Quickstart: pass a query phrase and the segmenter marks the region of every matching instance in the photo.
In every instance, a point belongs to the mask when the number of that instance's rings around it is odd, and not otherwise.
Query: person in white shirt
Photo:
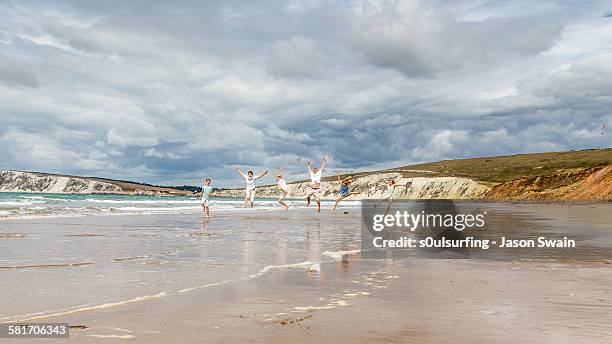
[[[317,203],[317,212],[321,212],[320,211],[321,183],[322,173],[325,167],[327,159],[328,158],[324,157],[323,162],[320,169],[316,167],[311,168],[311,163],[310,159],[307,163],[308,170],[310,175],[311,183],[309,184],[309,188],[307,192],[307,207],[310,207],[311,198],[314,197]]]
[[[394,179],[390,179],[387,184],[387,188],[386,189],[383,193],[381,199],[377,202],[375,204],[375,208],[377,208],[380,204],[386,200],[387,200],[388,203],[385,211],[385,215],[387,214],[390,209],[395,191],[396,183]]]
[[[285,180],[283,176],[283,170],[284,168],[282,162],[281,162],[279,175],[276,176],[277,182],[277,189],[279,192],[278,203],[285,207],[285,211],[286,210],[288,209],[288,205],[284,202],[285,197],[289,194],[289,187]]]
[[[259,179],[267,174],[268,170],[265,171],[256,176],[255,177],[253,171],[248,171],[246,175],[241,171],[239,167],[235,168],[239,174],[245,178],[246,185],[245,194],[245,207],[250,204],[251,209],[254,205],[255,193],[255,180]]]
[[[387,202],[387,206],[385,211],[385,215],[388,213],[391,207],[396,187],[396,183],[394,179],[390,179],[387,183],[387,187],[385,191],[384,191],[380,200],[374,204],[376,209],[380,204],[386,200]],[[407,189],[412,185],[412,182],[408,182],[405,186],[406,190]]]

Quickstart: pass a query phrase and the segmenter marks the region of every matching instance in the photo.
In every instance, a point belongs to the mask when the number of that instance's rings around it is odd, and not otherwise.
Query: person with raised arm
[[[337,177],[338,181],[340,184],[339,197],[337,198],[333,208],[334,212],[339,203],[343,200],[352,195],[355,195],[360,193],[358,192],[350,191],[349,189],[350,185],[354,180],[355,179],[351,176],[347,177],[343,179],[340,178],[339,171],[337,171]]]
[[[276,184],[277,189],[279,192],[278,203],[285,207],[285,211],[286,210],[288,209],[288,205],[284,202],[285,196],[286,198],[289,193],[289,187],[284,178],[283,173],[284,167],[282,163],[281,161],[280,167],[280,171],[279,175],[276,176],[277,182],[277,186]]]
[[[308,160],[307,165],[310,176],[311,182],[307,191],[307,207],[311,206],[310,205],[311,199],[314,197],[317,203],[317,212],[321,212],[320,211],[321,183],[322,173],[326,165],[327,157],[324,157],[320,170],[316,167],[311,167],[311,162],[312,161]]]
[[[396,181],[393,179],[389,179],[389,180],[386,184],[386,189],[383,193],[381,199],[377,202],[375,204],[374,208],[377,208],[380,204],[386,200],[388,203],[385,211],[385,215],[388,213],[391,207],[396,187]],[[407,189],[412,185],[412,182],[408,182],[405,186],[406,190]]]
[[[249,170],[246,175],[241,171],[239,167],[235,168],[239,174],[244,177],[246,182],[245,195],[245,206],[246,208],[250,202],[251,209],[254,205],[255,193],[255,180],[256,180],[264,176],[269,172],[266,170],[255,177],[253,171]]]

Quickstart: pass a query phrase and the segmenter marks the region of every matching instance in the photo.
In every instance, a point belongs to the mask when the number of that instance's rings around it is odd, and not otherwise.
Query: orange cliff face
[[[554,174],[523,178],[502,183],[492,188],[486,196],[486,199],[504,201],[612,201],[612,165],[608,165],[596,168],[561,170]]]
[[[608,165],[601,169],[592,173],[580,183],[572,193],[568,193],[563,199],[572,200],[580,200],[595,199],[611,201],[612,199],[612,165]]]

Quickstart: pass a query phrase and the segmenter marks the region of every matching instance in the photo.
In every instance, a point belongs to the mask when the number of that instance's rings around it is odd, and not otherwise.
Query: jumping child
[[[241,171],[239,167],[235,168],[239,174],[245,178],[246,185],[245,192],[245,206],[246,208],[250,202],[251,209],[254,205],[255,193],[255,180],[256,180],[264,176],[268,173],[268,170],[265,171],[256,176],[255,177],[253,171],[249,170],[246,175]]]
[[[390,179],[387,184],[387,188],[383,193],[382,198],[375,204],[375,208],[379,205],[384,201],[387,200],[387,206],[385,211],[385,215],[387,214],[391,207],[395,191],[396,183],[394,179]],[[405,185],[406,189],[407,189],[411,186],[412,182],[409,182]]]
[[[277,182],[277,189],[279,192],[278,203],[285,207],[285,211],[286,210],[288,209],[288,205],[284,202],[285,197],[289,194],[289,187],[284,179],[283,174],[283,166],[282,162],[281,162],[279,175],[276,176]]]
[[[339,196],[337,199],[333,208],[334,212],[339,202],[340,202],[349,196],[359,194],[358,192],[349,191],[349,187],[352,182],[354,181],[353,177],[350,176],[343,179],[340,178],[339,171],[337,171],[337,178],[340,183],[340,189]]]

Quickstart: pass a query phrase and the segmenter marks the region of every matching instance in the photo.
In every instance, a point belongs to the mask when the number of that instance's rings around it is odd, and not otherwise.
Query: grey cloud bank
[[[293,178],[304,174],[306,159],[319,160],[322,154],[329,154],[333,169],[358,169],[464,157],[611,146],[610,134],[601,135],[600,124],[612,125],[612,20],[607,2],[438,1],[356,1],[160,2],[148,1],[0,2],[0,169],[20,169],[122,178],[162,184],[194,184],[207,175],[228,186],[242,182],[232,171],[236,164],[255,169],[276,168],[282,159]]]

